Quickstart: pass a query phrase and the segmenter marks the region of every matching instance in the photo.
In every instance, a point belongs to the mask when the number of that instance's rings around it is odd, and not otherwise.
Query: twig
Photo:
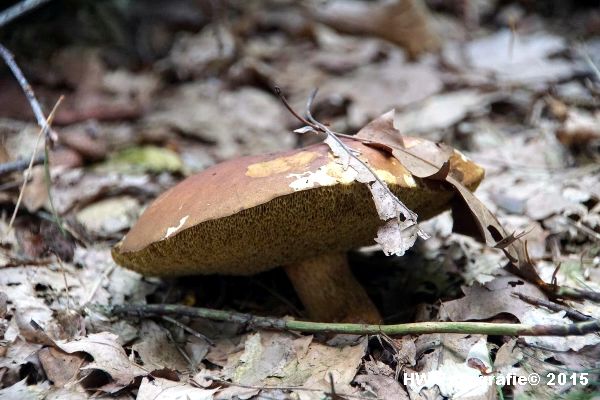
[[[172,333],[167,329],[163,327],[161,328],[166,331],[165,332],[165,333],[169,341],[172,342],[180,354],[186,361],[191,368],[192,373],[196,374],[197,373],[197,369],[190,357],[184,349],[177,343],[173,337]]]
[[[86,306],[90,303],[102,284],[103,280],[110,276],[110,275],[116,267],[115,264],[111,264],[111,265],[107,267],[101,275],[96,281],[86,300],[83,302],[81,306],[82,308]]]
[[[71,298],[68,284],[67,279],[67,277],[65,269],[61,259],[57,254],[54,254],[57,260],[59,267],[61,273],[63,278],[65,290],[67,298],[67,312],[70,311],[70,304]]]
[[[25,0],[21,2],[14,5],[3,11],[0,15],[0,28],[13,20],[47,2],[51,0]]]
[[[585,225],[581,223],[581,221],[576,222],[567,217],[563,217],[563,218],[567,223],[568,224],[587,235],[592,239],[593,239],[598,242],[600,242],[600,234],[596,232],[592,229]]]
[[[38,124],[43,130],[44,134],[49,136],[51,134],[50,130],[50,126],[45,117],[41,107],[35,96],[35,95],[31,86],[28,82],[21,70],[16,63],[12,54],[7,48],[0,44],[0,55],[8,66],[20,85],[29,102]]]
[[[518,336],[556,336],[583,335],[600,331],[600,320],[594,320],[567,325],[537,325],[473,322],[425,322],[389,325],[378,325],[339,323],[330,323],[287,320],[236,312],[178,305],[154,304],[126,304],[111,306],[96,305],[97,310],[115,315],[148,316],[176,315],[239,323],[251,328],[256,328],[313,333],[336,333],[362,335],[369,335],[384,334],[392,336],[433,333],[450,333]]]
[[[584,59],[590,68],[594,73],[595,74],[597,79],[600,81],[600,70],[590,56],[587,50],[584,45],[580,45],[579,48],[580,53],[582,54]]]
[[[59,98],[47,119],[44,115],[41,107],[35,96],[31,86],[16,63],[12,54],[9,50],[0,44],[0,55],[8,66],[20,85],[29,102],[38,124],[40,127],[40,131],[38,135],[29,165],[25,173],[25,178],[12,215],[8,227],[8,233],[11,230],[23,197],[24,192],[30,176],[34,161],[37,155],[37,150],[41,137],[45,136],[45,160],[44,162],[47,181],[48,179],[49,171],[48,162],[48,149],[49,143],[56,141],[56,135],[52,132],[50,127],[56,111],[63,99],[63,95]],[[60,222],[60,220],[54,209],[48,183],[48,193],[55,218],[60,229],[64,234],[64,230]]]
[[[21,159],[14,161],[0,164],[0,177],[16,172],[22,171],[27,169],[30,164],[30,160],[26,159]],[[35,166],[44,163],[45,159],[45,155],[41,155],[36,157],[33,161],[33,166]]]
[[[588,300],[600,303],[600,293],[590,290],[585,290],[563,286],[559,286],[561,287],[557,287],[555,291],[547,293],[556,297],[557,298],[566,298],[576,300]]]
[[[204,335],[197,331],[178,321],[170,317],[166,316],[161,316],[162,319],[175,325],[180,328],[196,337],[201,339],[205,341],[212,346],[214,346],[215,345],[213,341]]]
[[[533,305],[538,306],[544,307],[550,310],[555,312],[564,311],[566,316],[575,321],[589,321],[593,320],[593,318],[578,311],[565,306],[541,299],[537,299],[523,294],[515,292],[513,295],[526,302]]]

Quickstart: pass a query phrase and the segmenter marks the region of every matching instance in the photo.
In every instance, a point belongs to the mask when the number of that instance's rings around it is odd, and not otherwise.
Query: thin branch
[[[202,340],[206,341],[209,345],[214,346],[215,344],[214,342],[204,335],[199,332],[180,322],[175,319],[172,318],[167,316],[161,316],[162,319],[175,325],[194,336]]]
[[[278,86],[275,86],[274,89],[276,93],[279,97],[282,102],[289,112],[296,118],[304,124],[311,127],[317,131],[320,129],[315,125],[314,125],[306,119],[298,114],[291,106],[281,90]]]
[[[526,302],[533,305],[543,307],[555,312],[564,311],[566,316],[575,321],[589,321],[593,320],[593,318],[578,311],[562,305],[551,302],[546,300],[534,298],[523,294],[515,292],[513,295]]]
[[[0,15],[0,28],[13,20],[30,11],[51,0],[25,0],[21,2],[14,5],[3,11]]]
[[[64,98],[63,95],[59,98],[48,117],[46,118],[32,88],[19,67],[16,63],[12,54],[9,50],[0,44],[0,55],[11,70],[21,87],[29,102],[38,124],[41,128],[36,140],[29,165],[25,173],[24,181],[8,226],[8,232],[10,232],[20,206],[26,186],[29,180],[33,165],[34,160],[36,159],[38,147],[42,136],[45,138],[45,148],[44,168],[49,200],[56,223],[63,234],[66,234],[58,215],[55,210],[50,189],[49,156],[49,145],[57,140],[56,135],[50,127],[56,111]]]
[[[389,325],[378,325],[339,323],[330,323],[288,320],[270,317],[257,316],[244,313],[179,305],[153,304],[127,304],[111,306],[96,305],[95,308],[102,312],[114,315],[149,316],[175,315],[239,323],[253,329],[259,328],[286,331],[297,331],[311,333],[339,333],[344,334],[367,335],[385,334],[391,336],[434,333],[451,333],[520,336],[555,336],[584,335],[589,333],[600,332],[600,320],[593,319],[589,321],[566,325],[535,325],[479,322],[425,322]]]
[[[115,264],[111,264],[111,265],[107,267],[96,281],[93,287],[85,301],[81,304],[81,308],[86,307],[92,300],[95,295],[99,289],[104,279],[108,278],[115,268]]]
[[[548,291],[545,293],[558,298],[572,299],[575,300],[589,300],[595,302],[600,303],[600,293],[590,290],[585,290],[563,286],[559,286],[553,291]]]
[[[587,235],[592,239],[598,242],[600,242],[600,234],[596,232],[592,229],[585,225],[579,221],[576,222],[569,218],[565,217],[562,218],[568,223],[566,224],[568,224]]]
[[[47,121],[46,118],[31,86],[28,82],[21,70],[16,63],[13,55],[7,48],[0,44],[0,55],[8,66],[20,85],[29,102],[38,124],[42,129],[45,135],[50,136],[50,126]]]
[[[30,164],[30,160],[26,159],[22,159],[14,161],[0,164],[0,177],[7,175],[14,172],[18,172],[28,169]],[[44,163],[45,159],[45,155],[41,155],[34,158],[33,162],[33,166],[35,166]]]

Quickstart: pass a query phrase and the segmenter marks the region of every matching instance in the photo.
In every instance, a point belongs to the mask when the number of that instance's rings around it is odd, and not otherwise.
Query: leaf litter
[[[261,287],[209,277],[194,290],[182,282],[146,278],[114,266],[108,249],[151,199],[189,173],[234,156],[281,150],[312,139],[291,133],[298,125],[287,115],[269,88],[279,83],[296,107],[316,85],[323,95],[312,111],[334,131],[352,132],[398,158],[417,179],[429,179],[454,185],[460,201],[453,210],[457,230],[472,234],[489,246],[452,232],[440,219],[422,226],[433,239],[417,242],[411,218],[399,222],[398,214],[406,213],[356,160],[328,139],[337,160],[371,187],[381,218],[392,223],[382,228],[380,248],[408,259],[421,252],[455,291],[440,294],[431,288],[437,278],[425,277],[409,295],[408,319],[394,319],[394,311],[385,315],[392,322],[434,320],[539,323],[570,323],[564,313],[551,311],[518,298],[515,292],[546,302],[549,296],[530,282],[539,278],[586,289],[599,290],[600,181],[597,166],[597,80],[585,55],[569,46],[573,33],[549,28],[553,18],[532,13],[515,31],[486,26],[462,42],[445,41],[441,55],[430,54],[413,61],[405,55],[419,53],[426,42],[405,43],[402,30],[384,28],[395,20],[381,11],[400,6],[386,1],[364,14],[338,1],[332,7],[315,9],[322,22],[300,15],[295,5],[279,5],[265,14],[238,5],[228,24],[214,21],[189,31],[186,23],[139,36],[153,45],[144,49],[146,67],[133,67],[113,51],[90,43],[62,48],[41,62],[18,55],[45,106],[53,105],[58,94],[67,89],[67,101],[57,115],[58,143],[51,151],[52,197],[69,233],[67,237],[43,226],[53,226],[42,173],[30,183],[23,218],[2,240],[0,289],[6,310],[0,313],[0,398],[87,398],[102,392],[142,398],[313,398],[354,396],[386,398],[498,397],[495,387],[468,384],[489,369],[524,376],[532,372],[597,371],[598,337],[511,338],[436,334],[387,339],[380,336],[336,345],[326,337],[264,331],[249,333],[240,324],[218,324],[181,318],[180,323],[211,338],[214,346],[177,325],[161,320],[112,320],[88,307],[90,303],[113,304],[153,302],[176,302],[299,317],[287,303],[270,292],[290,293],[278,275],[258,277]],[[38,131],[27,119],[31,110],[17,101],[17,92],[0,90],[2,162],[28,159]],[[485,167],[486,177],[475,197],[457,185],[446,169],[449,158],[468,156]],[[538,398],[598,389],[569,385],[502,387],[502,394]],[[396,270],[372,271],[365,281],[369,293],[395,299],[394,274],[406,274]],[[3,178],[3,215],[11,211],[24,175],[17,171]],[[598,319],[600,312],[596,303],[564,300],[561,304]],[[462,153],[402,137],[413,134],[450,143]],[[423,372],[427,378],[423,386],[404,384],[404,372]],[[355,26],[342,26],[334,7],[345,7]],[[159,55],[151,53],[175,32],[179,37]],[[505,270],[506,255],[494,244],[504,248],[521,277]],[[434,9],[461,27],[464,22],[450,10]],[[503,14],[502,5],[491,2],[479,12]],[[388,293],[381,289],[382,280],[393,289]],[[146,158],[147,148],[161,150]]]

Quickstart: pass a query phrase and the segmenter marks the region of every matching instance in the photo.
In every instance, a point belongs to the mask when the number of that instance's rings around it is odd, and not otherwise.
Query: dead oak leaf
[[[265,385],[270,386],[300,386],[313,389],[319,389],[325,392],[331,389],[331,378],[338,394],[353,393],[354,389],[350,385],[359,368],[367,347],[367,342],[364,338],[358,345],[338,347],[325,345],[312,341],[312,336],[295,337],[288,333],[270,332],[261,331],[247,336],[243,351],[229,355],[228,362],[224,370],[224,377],[230,377],[234,383],[239,384],[257,386]],[[322,392],[314,391],[296,390],[298,397],[303,400],[322,399]]]
[[[80,369],[85,362],[85,357],[79,354],[68,354],[52,347],[47,347],[42,349],[38,353],[38,357],[48,379],[57,387],[63,387],[68,383],[74,380],[78,374]]]
[[[470,287],[463,287],[465,297],[443,303],[442,310],[452,321],[481,320],[485,320],[503,313],[507,313],[513,315],[521,321],[526,313],[536,308],[535,307],[514,296],[513,293],[519,293],[531,297],[541,299],[546,299],[546,296],[534,285],[520,280],[513,276],[499,277],[484,285],[476,284]]]
[[[57,342],[56,345],[62,350],[67,353],[85,352],[95,360],[81,369],[98,369],[104,371],[112,377],[116,386],[124,387],[132,383],[135,377],[148,375],[148,371],[140,367],[129,359],[125,351],[118,341],[118,335],[108,332],[100,332],[102,333],[91,334],[86,337],[76,340],[68,342]]]
[[[132,345],[132,349],[138,353],[144,364],[144,367],[150,370],[156,370],[166,368],[180,371],[184,371],[189,367],[188,363],[182,356],[173,340],[169,339],[166,329],[152,321],[143,321],[140,333],[141,340]]]
[[[493,247],[509,235],[493,214],[472,192],[475,187],[468,188],[462,184],[460,180],[468,180],[470,174],[480,174],[482,171],[474,171],[466,166],[467,158],[461,153],[439,144],[429,144],[425,141],[415,138],[404,137],[401,142],[405,146],[398,146],[399,140],[393,136],[402,136],[395,122],[395,115],[393,111],[382,115],[357,133],[356,138],[372,140],[376,138],[376,142],[390,147],[394,156],[415,176],[426,179],[442,180],[451,186],[457,195],[452,205],[454,224],[454,231],[473,237]],[[509,259],[512,266],[522,277],[543,287],[544,283],[540,278],[528,254],[525,242],[517,238],[502,249]],[[445,171],[450,165],[456,173],[450,175]],[[381,130],[380,134],[375,131]]]

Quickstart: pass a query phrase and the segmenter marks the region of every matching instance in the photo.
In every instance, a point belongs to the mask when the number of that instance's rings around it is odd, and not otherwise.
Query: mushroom
[[[113,248],[113,258],[120,265],[150,276],[178,276],[200,274],[251,275],[283,265],[310,317],[316,320],[378,323],[381,319],[380,314],[361,286],[352,275],[346,260],[346,252],[351,249],[372,244],[383,221],[379,219],[371,194],[366,185],[355,181],[356,171],[343,167],[324,143],[304,148],[275,154],[245,157],[218,164],[184,180],[157,198],[144,212],[123,240]],[[353,140],[343,139],[347,144],[360,152],[360,157],[421,220],[430,218],[447,209],[454,194],[450,188],[440,182],[414,177],[397,159],[382,151]],[[483,178],[484,170],[455,150],[450,158],[450,174],[473,191]],[[405,143],[432,143],[420,139],[405,137]]]

